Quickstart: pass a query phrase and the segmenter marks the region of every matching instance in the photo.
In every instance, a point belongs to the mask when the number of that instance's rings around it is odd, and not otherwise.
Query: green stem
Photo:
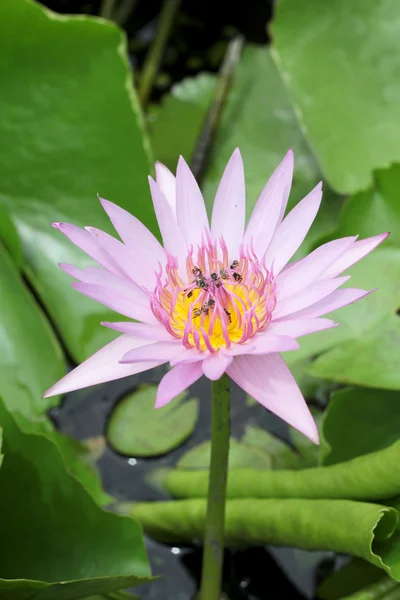
[[[212,432],[208,498],[205,528],[203,562],[200,595],[200,600],[220,600],[224,546],[224,527],[227,480],[230,430],[230,378],[225,374],[212,385]]]
[[[245,39],[241,36],[237,36],[229,44],[218,75],[214,97],[205,119],[199,138],[198,138],[191,162],[191,169],[200,185],[203,176],[206,169],[208,160],[217,131],[219,127],[225,103],[232,84],[237,67],[239,63]]]
[[[139,99],[143,108],[146,106],[151,93],[152,88],[169,35],[175,15],[182,0],[164,0],[159,19],[157,31],[152,45],[145,61],[140,79],[139,87],[138,91]]]
[[[118,25],[123,26],[133,11],[135,7],[137,0],[122,0],[119,5],[116,9],[114,13],[114,20]]]
[[[116,0],[102,0],[101,7],[99,13],[100,16],[107,19],[112,19],[113,14],[116,2]]]

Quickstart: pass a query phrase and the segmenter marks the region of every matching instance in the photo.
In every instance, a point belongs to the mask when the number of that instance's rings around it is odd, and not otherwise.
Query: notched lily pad
[[[179,445],[188,438],[195,428],[198,415],[198,400],[193,398],[186,401],[187,393],[182,393],[164,407],[155,410],[157,386],[151,385],[141,386],[141,387],[121,400],[112,412],[107,429],[107,438],[112,447],[120,453],[128,456],[149,457],[166,453]]]

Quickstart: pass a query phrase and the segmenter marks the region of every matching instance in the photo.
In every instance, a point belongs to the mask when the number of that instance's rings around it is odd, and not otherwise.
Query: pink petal
[[[123,242],[134,251],[135,254],[144,255],[144,258],[151,257],[151,266],[156,265],[159,261],[162,265],[165,261],[165,253],[160,243],[150,231],[132,214],[109,201],[99,197],[99,199],[104,209]]]
[[[83,294],[121,314],[130,318],[146,322],[154,323],[156,320],[149,306],[140,305],[135,299],[137,295],[128,292],[124,295],[117,293],[111,289],[104,286],[79,282],[72,282],[72,287]]]
[[[154,180],[149,176],[149,183],[155,211],[162,237],[165,249],[173,256],[178,259],[182,274],[185,272],[185,267],[187,255],[186,242],[175,218],[171,208],[164,195]]]
[[[78,247],[102,266],[111,272],[118,274],[124,274],[118,263],[102,248],[89,232],[74,225],[66,223],[53,223],[53,226],[60,231],[71,241]]]
[[[256,256],[263,256],[271,240],[276,228],[280,223],[283,217],[287,204],[289,196],[293,174],[293,153],[290,149],[270,178],[261,193],[254,208],[245,232],[244,241],[246,245],[252,243]]]
[[[120,294],[130,298],[137,304],[151,312],[149,298],[146,292],[131,280],[128,280],[102,269],[94,267],[86,267],[82,270],[73,267],[73,265],[60,264],[61,268],[70,275],[74,276],[75,278],[84,283],[88,283],[105,287],[116,294]]]
[[[315,318],[327,314],[349,304],[353,303],[370,294],[370,291],[354,288],[346,288],[334,291],[329,295],[321,300],[287,317],[288,319],[292,319]]]
[[[171,208],[175,219],[177,218],[176,203],[176,182],[175,177],[167,167],[159,162],[155,162],[156,178],[156,182],[165,197]]]
[[[266,331],[257,334],[246,342],[242,344],[234,344],[229,348],[224,348],[222,353],[232,356],[236,356],[244,354],[263,354],[287,351],[295,350],[299,348],[299,344],[293,338],[286,335],[278,335],[270,334],[270,325]]]
[[[308,319],[292,319],[272,322],[268,327],[268,332],[280,336],[289,336],[292,338],[296,338],[316,332],[338,326],[335,322],[329,319],[317,318],[312,318]]]
[[[166,362],[181,355],[186,349],[178,340],[173,342],[169,341],[168,342],[160,341],[150,346],[138,347],[128,351],[119,361],[123,364],[135,362],[150,361],[156,360],[159,361]]]
[[[156,279],[155,272],[160,269],[154,258],[147,253],[146,248],[141,248],[140,252],[133,252],[133,250],[112,236],[103,231],[93,227],[87,227],[85,228],[97,242],[117,264],[127,278],[139,285],[142,285],[151,290],[154,288]]]
[[[170,341],[176,339],[160,324],[153,324],[129,322],[102,322],[101,325],[109,328],[118,331],[140,338],[158,341]]]
[[[221,235],[224,239],[228,249],[230,259],[234,260],[238,258],[240,245],[242,243],[245,223],[245,210],[246,206],[244,170],[241,155],[238,148],[233,153],[226,167],[217,191],[214,203],[212,215],[212,236],[216,241]]]
[[[206,357],[202,362],[202,367],[204,375],[209,379],[213,381],[217,380],[221,377],[233,360],[232,356],[225,355],[220,352],[216,352]]]
[[[349,279],[351,277],[343,277],[328,281],[318,281],[310,286],[294,295],[287,298],[280,302],[279,298],[273,314],[273,320],[280,319],[288,315],[299,311],[317,302],[330,294]]]
[[[203,375],[202,368],[200,361],[195,363],[181,364],[176,366],[164,376],[159,385],[157,392],[157,396],[155,408],[159,408],[170,402],[175,397],[182,392],[200,378]]]
[[[310,438],[314,443],[319,444],[318,431],[312,416],[297,384],[280,354],[269,354],[261,356],[237,356],[227,371],[230,377],[245,391],[265,407]]]
[[[131,375],[147,370],[162,364],[162,361],[157,361],[124,365],[119,362],[120,358],[130,349],[140,346],[143,346],[152,343],[146,340],[138,339],[126,335],[122,335],[105,346],[69,373],[43,394],[45,398],[83,388],[93,385],[122,378]]]
[[[266,252],[265,259],[267,266],[273,265],[273,271],[276,276],[288,262],[300,246],[309,230],[317,214],[321,202],[322,194],[322,183],[319,183],[305,198],[296,205],[277,228],[272,239],[271,243]]]
[[[388,232],[368,238],[356,242],[340,256],[340,258],[334,262],[334,264],[324,272],[321,278],[325,279],[334,277],[346,270],[351,266],[356,263],[373,250],[387,238],[389,234]]]
[[[329,242],[319,247],[306,257],[287,269],[279,275],[277,280],[278,286],[278,296],[280,301],[296,293],[300,290],[305,288],[318,279],[351,245],[355,241],[356,237],[348,237]]]
[[[188,246],[193,245],[195,249],[196,246],[201,244],[204,233],[209,230],[209,225],[203,197],[198,185],[191,171],[181,155],[178,162],[176,180],[177,216],[178,224],[186,240]]]

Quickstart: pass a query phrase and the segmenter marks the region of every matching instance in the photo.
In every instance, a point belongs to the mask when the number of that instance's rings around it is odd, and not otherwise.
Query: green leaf
[[[3,449],[5,457],[0,472],[0,510],[2,517],[0,521],[0,536],[2,541],[0,549],[0,598],[5,600],[11,597],[15,600],[73,600],[94,594],[102,594],[138,584],[149,579],[150,575],[140,527],[132,520],[103,511],[77,481],[66,471],[62,456],[53,442],[43,436],[24,433],[0,401],[0,422],[3,428]]]
[[[99,505],[105,505],[111,503],[113,498],[104,492],[102,487],[100,478],[91,459],[88,447],[71,437],[57,431],[49,420],[45,417],[34,420],[28,419],[18,413],[13,413],[13,417],[16,423],[23,433],[27,434],[43,436],[57,446],[58,449],[62,455],[66,468],[83,486],[92,496]]]
[[[322,353],[311,365],[308,370],[311,375],[340,382],[390,389],[400,389],[400,373],[398,367],[400,359],[400,319],[395,314],[400,302],[400,291],[398,284],[400,277],[400,249],[393,247],[386,247],[375,251],[351,268],[351,279],[345,287],[355,287],[369,290],[376,287],[377,291],[360,301],[332,313],[332,318],[341,325],[333,330],[318,333],[302,338],[300,350],[286,355],[289,366],[297,361],[316,354]]]
[[[8,211],[0,203],[0,242],[4,242],[3,243],[14,262],[20,270],[23,262],[22,248],[16,227]]]
[[[366,500],[373,500],[390,498],[400,494],[399,462],[400,458],[400,439],[386,448],[333,465],[296,470],[260,470],[248,468],[232,469],[228,476],[227,497],[232,498],[315,498]],[[197,471],[174,469],[165,471],[158,481],[168,493],[175,497],[184,498],[198,498],[207,496],[208,486],[208,472],[203,470]]]
[[[321,461],[325,466],[349,460],[355,457],[386,448],[399,439],[400,423],[399,405],[400,399],[400,393],[381,390],[357,388],[339,390],[333,394],[324,416],[322,427]]]
[[[0,242],[0,322],[1,326],[0,347],[0,365],[1,393],[9,409],[20,412],[29,416],[41,415],[50,407],[56,405],[58,401],[57,397],[49,399],[41,399],[42,392],[65,373],[65,365],[61,348],[44,315],[34,299],[23,283],[15,265]]]
[[[97,192],[132,212],[154,231],[156,224],[148,190],[147,179],[149,164],[142,120],[133,89],[123,33],[111,22],[82,16],[72,17],[60,16],[29,0],[3,0],[0,4],[0,30],[2,49],[0,57],[0,78],[3,83],[0,101],[2,149],[0,153],[0,202],[8,207],[17,225],[23,244],[26,262],[25,272],[45,305],[73,358],[79,362],[112,338],[113,334],[98,326],[99,322],[112,318],[109,311],[69,287],[69,279],[57,266],[58,262],[74,263],[80,266],[92,264],[91,260],[51,226],[51,221],[68,221],[81,226],[92,225],[112,232],[111,226],[96,197]]]
[[[242,438],[242,442],[255,449],[268,455],[270,459],[272,469],[296,469],[301,467],[299,457],[288,444],[268,431],[254,426],[248,425]],[[245,466],[255,466],[253,465],[242,465]]]
[[[277,63],[286,82],[304,130],[325,176],[333,188],[342,193],[359,191],[370,185],[372,171],[400,160],[399,132],[400,112],[400,88],[396,84],[400,61],[400,31],[397,0],[388,0],[384,3],[353,0],[334,0],[328,4],[315,0],[304,1],[300,12],[297,0],[281,0],[277,6],[276,16],[271,29]]]
[[[344,500],[311,500],[290,499],[280,500],[272,499],[266,500],[248,498],[240,500],[228,500],[226,507],[225,536],[226,544],[230,546],[247,546],[267,544],[299,547],[310,550],[329,550],[361,557],[389,572],[396,551],[381,556],[376,550],[382,539],[390,543],[395,531],[398,513],[393,509],[374,504]],[[169,543],[186,543],[203,537],[206,509],[206,500],[183,500],[162,502],[138,503],[131,506],[131,513],[142,525],[146,533],[157,540]]]
[[[173,86],[169,94],[164,97],[162,104],[152,107],[149,115],[150,127],[150,138],[155,158],[163,163],[175,172],[179,155],[183,155],[187,161],[191,161],[198,137],[214,93],[216,76],[206,73],[201,73],[195,77],[187,78]]]
[[[231,437],[230,441],[229,460],[229,468],[231,469],[247,467],[251,467],[257,469],[270,469],[272,464],[271,458],[269,454],[258,447],[247,443],[243,440],[241,442]],[[211,441],[206,441],[191,449],[182,457],[177,465],[177,469],[190,470],[207,470],[210,464],[211,448]]]
[[[191,399],[183,402],[187,394],[183,393],[179,395],[171,402],[159,409],[155,410],[155,405],[157,386],[150,385],[148,386],[141,386],[138,390],[122,399],[115,408],[109,420],[107,434],[108,439],[113,448],[122,454],[133,456],[154,456],[166,453],[179,445],[190,436],[195,427],[198,415],[198,399]]]
[[[400,246],[400,204],[399,200],[400,182],[400,165],[393,165],[390,169],[377,171],[374,175],[374,183],[372,187],[349,197],[344,204],[340,216],[337,236],[353,235],[355,231],[362,237],[379,234],[386,231],[390,231],[390,236],[385,244]]]
[[[270,54],[266,47],[248,46],[243,53],[232,88],[223,112],[221,123],[216,135],[214,151],[204,184],[204,192],[210,213],[216,190],[226,164],[235,147],[239,147],[244,158],[246,180],[247,216],[251,213],[259,194],[270,176],[291,147],[295,153],[295,173],[289,209],[313,188],[321,178],[319,168],[304,139],[285,86]],[[321,234],[335,228],[341,200],[327,190],[324,195],[322,206],[306,240],[296,258],[306,254],[312,247]]]
[[[387,578],[382,578],[382,570],[361,559],[353,558],[350,562],[342,568],[328,575],[317,588],[317,597],[323,600],[337,600],[354,593],[363,588],[379,581],[394,581]]]

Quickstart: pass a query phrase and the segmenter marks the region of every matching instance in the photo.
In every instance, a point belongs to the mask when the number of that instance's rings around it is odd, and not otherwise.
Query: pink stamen
[[[147,291],[150,301],[150,305],[155,316],[173,336],[182,340],[182,344],[187,348],[194,347],[201,351],[215,352],[220,346],[230,348],[233,339],[237,344],[245,342],[259,331],[266,328],[271,320],[271,315],[276,303],[276,285],[272,270],[267,269],[264,256],[261,261],[257,258],[252,241],[248,247],[241,245],[238,259],[230,258],[224,238],[219,238],[218,243],[213,242],[209,233],[205,230],[201,244],[196,251],[190,246],[186,260],[187,281],[182,281],[178,273],[178,263],[175,257],[168,254],[165,269],[160,266],[157,272],[154,292]]]

